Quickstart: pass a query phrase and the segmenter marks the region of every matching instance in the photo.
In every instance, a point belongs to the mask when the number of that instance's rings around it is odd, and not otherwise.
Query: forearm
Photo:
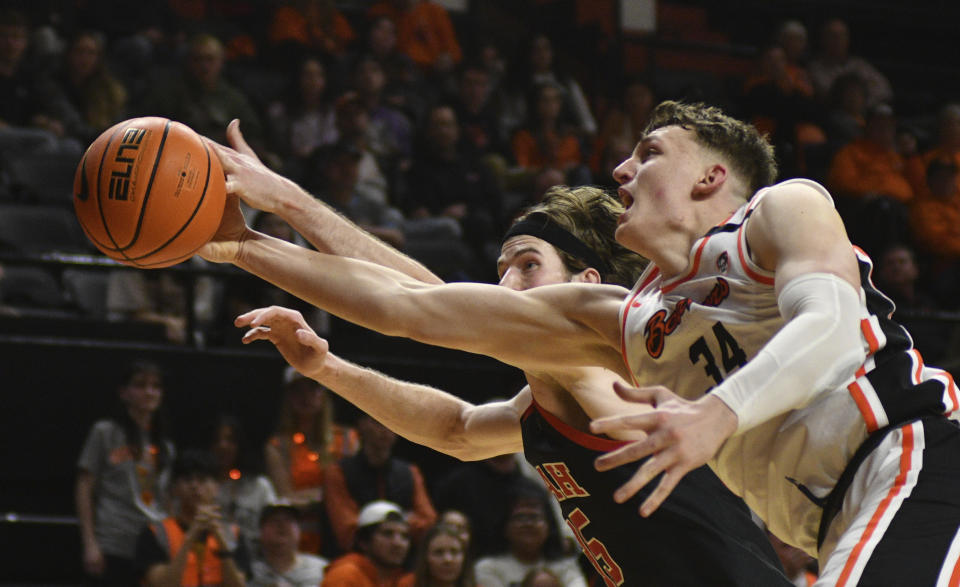
[[[859,295],[849,283],[833,275],[813,273],[796,278],[784,287],[779,299],[781,312],[788,321],[753,359],[714,390],[712,394],[731,408],[738,418],[736,433],[740,433],[776,416],[807,405],[820,393],[834,389],[849,380],[865,358],[859,326],[860,316]]]
[[[81,534],[81,538],[85,547],[92,544],[96,544],[94,514],[93,491],[94,478],[90,473],[80,472],[76,483],[75,494],[76,510]]]
[[[283,190],[287,195],[281,200],[278,213],[300,234],[320,252],[360,259],[395,269],[418,280],[430,283],[442,283],[442,280],[417,261],[393,248],[361,228],[329,206],[309,194],[291,182],[287,182]]]
[[[476,460],[519,450],[521,445],[519,430],[519,416],[510,404],[503,402],[496,405],[474,406],[451,394],[429,386],[398,380],[329,354],[323,372],[311,376],[407,440],[463,460]]]

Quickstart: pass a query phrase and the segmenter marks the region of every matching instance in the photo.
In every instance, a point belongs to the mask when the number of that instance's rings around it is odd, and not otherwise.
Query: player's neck
[[[664,278],[668,279],[688,272],[691,260],[691,251],[697,241],[703,237],[709,230],[728,219],[745,201],[728,193],[723,193],[692,205],[689,213],[658,236],[654,247],[645,255],[659,267]]]

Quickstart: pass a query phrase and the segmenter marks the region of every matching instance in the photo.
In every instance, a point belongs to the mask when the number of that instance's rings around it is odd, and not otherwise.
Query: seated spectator
[[[498,552],[503,543],[503,519],[510,499],[517,486],[526,480],[514,456],[508,454],[458,465],[438,480],[433,493],[437,507],[442,511],[455,510],[463,513],[467,516],[471,530],[472,554],[481,557]]]
[[[259,474],[261,467],[247,443],[241,422],[234,414],[222,413],[216,416],[213,434],[211,438],[210,452],[215,456],[219,467],[217,502],[226,522],[237,526],[248,553],[257,553],[260,532],[259,521],[262,509],[269,504],[276,502],[277,497],[273,485],[265,475]]]
[[[405,519],[403,512],[398,505],[388,501],[378,500],[366,504],[358,514],[352,551],[332,561],[326,571],[321,587],[339,587],[348,585],[352,587],[399,587],[402,581],[408,581],[404,567],[410,548],[410,526]]]
[[[850,54],[850,31],[843,19],[833,18],[826,21],[821,30],[819,54],[810,62],[808,70],[816,93],[822,100],[827,96],[836,80],[846,74],[855,73],[865,84],[867,106],[873,106],[883,102],[890,103],[893,99],[893,92],[890,83],[884,75],[864,58]]]
[[[107,319],[113,321],[129,320],[163,325],[167,342],[184,345],[189,342],[203,342],[206,329],[212,321],[217,311],[217,283],[209,276],[179,275],[171,272],[122,269],[110,271],[107,288]],[[203,267],[208,263],[196,256],[183,264]],[[187,287],[193,287],[193,308],[187,306]],[[194,332],[188,332],[189,312],[193,312]]]
[[[357,188],[365,197],[386,205],[391,197],[390,191],[393,185],[388,183],[387,175],[378,162],[376,155],[370,147],[370,115],[356,92],[349,91],[339,97],[335,103],[335,123],[339,142],[352,145],[360,153],[361,157],[358,167]],[[313,156],[323,156],[316,149]],[[308,164],[307,171],[311,169],[310,165],[316,166],[316,162]],[[310,177],[309,172],[306,177]]]
[[[268,29],[269,42],[289,57],[299,57],[307,53],[319,53],[334,57],[342,56],[350,43],[354,40],[356,36],[349,22],[337,9],[334,0],[282,0],[274,9]]]
[[[441,513],[436,524],[442,524],[456,533],[464,545],[465,552],[469,555],[472,551],[472,532],[469,519],[464,513],[453,509],[448,509]]]
[[[565,551],[555,519],[551,514],[548,495],[543,486],[525,478],[515,489],[508,504],[501,528],[501,535],[505,541],[505,548],[501,548],[501,553],[479,559],[476,565],[477,582],[485,587],[507,587],[520,583],[531,570],[540,567],[547,568],[557,576],[564,587],[586,587],[586,580],[579,567],[576,554]]]
[[[352,81],[359,102],[366,111],[369,121],[367,132],[367,147],[377,159],[379,167],[388,178],[396,177],[409,167],[412,150],[412,127],[411,122],[404,113],[390,105],[385,99],[386,77],[381,63],[373,56],[362,56],[355,64],[355,74]]]
[[[164,116],[184,123],[200,134],[226,145],[225,130],[231,119],[237,118],[243,122],[245,138],[255,150],[261,151],[264,145],[262,123],[255,109],[246,96],[223,76],[223,70],[225,57],[223,44],[214,35],[200,34],[190,40],[186,54],[182,62],[182,70],[168,79],[156,79],[140,105],[133,105],[137,112],[147,115]]]
[[[306,158],[317,148],[335,142],[338,135],[335,121],[333,93],[329,85],[326,65],[318,56],[308,56],[302,60],[282,99],[272,102],[267,109],[270,137],[270,150],[284,160],[285,169],[289,170],[295,178],[300,179]]]
[[[450,73],[462,58],[461,48],[447,10],[440,4],[432,0],[383,0],[376,3],[367,10],[368,20],[384,16],[392,19],[396,26],[397,34],[397,44],[399,51],[406,55],[429,76],[442,77]]]
[[[411,536],[416,540],[435,522],[437,516],[425,487],[422,475],[416,465],[392,456],[397,435],[365,413],[357,420],[357,431],[360,435],[361,449],[356,455],[344,458],[329,467],[324,486],[326,511],[331,523],[339,548],[346,553],[354,543],[354,535],[364,524],[360,514],[363,507],[378,500],[387,500],[396,504],[404,511]]]
[[[827,183],[853,242],[873,254],[878,253],[888,241],[907,238],[907,205],[913,198],[914,192],[905,174],[905,161],[896,148],[896,120],[890,106],[882,104],[871,109],[867,117],[864,134],[839,150],[832,160]]]
[[[105,39],[101,33],[94,31],[81,31],[72,38],[63,57],[62,67],[59,76],[59,82],[65,93],[66,97],[77,114],[76,123],[69,130],[71,135],[79,139],[84,144],[89,144],[104,130],[125,118],[127,97],[127,89],[107,68],[104,60],[105,48]]]
[[[438,523],[429,529],[418,550],[413,573],[400,582],[400,587],[473,587],[477,586],[473,565],[468,553],[468,544],[457,529]]]
[[[602,179],[612,178],[612,167],[607,167],[604,158],[605,151],[613,144],[629,144],[631,151],[641,138],[647,125],[649,116],[653,108],[657,103],[657,98],[650,84],[638,77],[631,77],[625,84],[619,100],[608,110],[601,123],[590,161],[590,165],[595,177]]]
[[[396,248],[402,249],[405,245],[405,237],[403,229],[405,218],[401,212],[384,201],[372,196],[369,191],[361,190],[359,185],[360,167],[365,153],[353,143],[343,138],[336,143],[317,150],[311,158],[311,166],[315,171],[304,180],[304,187],[367,231]]]
[[[474,157],[496,157],[501,161],[492,164],[498,169],[503,169],[510,154],[506,141],[502,134],[499,119],[499,103],[495,100],[489,72],[478,62],[466,62],[460,70],[457,91],[451,102],[461,126],[464,146],[466,153]]]
[[[382,16],[370,20],[365,44],[360,50],[359,55],[346,61],[352,65],[365,55],[375,58],[382,66],[386,79],[386,84],[383,91],[384,101],[391,106],[400,110],[416,125],[421,120],[426,104],[431,97],[431,89],[424,81],[424,75],[410,57],[400,51],[397,45],[397,35],[396,24],[390,17]]]
[[[296,507],[284,502],[278,502],[267,506],[263,509],[259,519],[259,536],[260,552],[252,559],[249,587],[316,587],[321,584],[328,561],[322,557],[299,551],[300,533],[299,521],[301,512]]]
[[[552,83],[546,83],[536,86],[530,97],[530,116],[526,125],[515,133],[512,140],[512,148],[516,165],[532,174],[543,168],[552,167],[564,171],[568,184],[577,185],[591,183],[591,177],[584,163],[579,140],[563,117],[563,103],[560,87]]]
[[[942,107],[938,115],[937,124],[937,141],[934,146],[920,155],[911,156],[907,163],[907,173],[918,199],[925,198],[930,195],[927,172],[933,160],[950,161],[960,168],[960,103],[949,103]],[[957,176],[957,189],[960,190],[960,176]]]
[[[807,66],[808,56],[808,36],[806,27],[799,20],[786,20],[780,26],[776,35],[775,44],[783,49],[786,63],[786,69],[795,86],[804,88],[804,93],[813,96],[814,90]]]
[[[27,52],[30,29],[28,20],[24,13],[14,9],[2,8],[0,12],[0,94],[4,97],[0,102],[0,156],[20,155],[28,153],[45,154],[65,154],[76,155],[78,159],[82,151],[82,144],[67,133],[72,119],[77,117],[76,113],[69,105],[62,91],[45,70],[29,66],[25,58]]]
[[[149,587],[167,587],[175,584],[184,587],[200,585],[209,586],[242,587],[245,583],[244,570],[248,561],[243,541],[239,540],[237,528],[221,522],[222,514],[216,502],[217,490],[217,465],[213,456],[205,451],[187,450],[175,460],[172,473],[172,492],[176,505],[173,515],[142,529],[136,543],[136,561],[143,574],[143,584]]]
[[[910,216],[913,238],[925,257],[927,279],[932,286],[930,291],[944,308],[955,309],[960,305],[955,294],[960,283],[960,190],[957,186],[958,167],[952,159],[933,159],[927,169],[927,183],[928,195],[916,199],[911,207]]]
[[[535,120],[530,95],[536,93],[537,88],[545,84],[551,84],[558,89],[561,102],[561,111],[566,113],[575,135],[587,145],[591,144],[598,130],[595,117],[579,83],[570,75],[565,72],[555,58],[553,42],[545,35],[539,34],[532,37],[526,47],[522,59],[515,63],[509,80],[504,81],[505,105],[503,114],[504,134],[510,136],[527,121]]]
[[[449,105],[439,105],[429,108],[419,150],[407,176],[403,204],[404,213],[410,219],[435,218],[448,218],[457,222],[462,230],[463,238],[471,247],[474,257],[482,261],[484,267],[491,264],[499,254],[500,223],[502,200],[497,182],[487,167],[464,151],[460,127],[455,111]]]
[[[134,563],[136,536],[148,522],[162,519],[174,448],[167,436],[161,407],[164,388],[161,367],[155,363],[139,359],[130,363],[124,370],[117,386],[118,410],[113,417],[95,422],[89,433],[78,458],[76,486],[76,506],[81,535],[84,571],[96,584],[121,587],[136,584],[138,576]]]
[[[336,552],[336,548],[330,544],[324,509],[324,483],[329,470],[338,459],[354,454],[359,448],[359,438],[354,430],[337,423],[333,400],[328,390],[315,381],[304,377],[290,366],[283,373],[283,392],[277,425],[265,448],[265,454],[268,473],[279,495],[300,509],[300,522],[301,528],[300,549],[306,553]]]
[[[830,148],[831,155],[844,146],[862,135],[868,108],[866,86],[859,74],[849,73],[837,78],[830,90],[824,121],[824,128]]]

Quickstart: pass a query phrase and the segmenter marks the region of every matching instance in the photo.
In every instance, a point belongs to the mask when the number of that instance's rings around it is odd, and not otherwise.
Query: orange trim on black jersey
[[[541,416],[558,432],[567,439],[585,448],[596,451],[603,452],[614,450],[629,443],[626,441],[619,441],[592,435],[588,433],[580,431],[565,423],[541,406],[534,400],[532,400],[530,409],[536,409]]]

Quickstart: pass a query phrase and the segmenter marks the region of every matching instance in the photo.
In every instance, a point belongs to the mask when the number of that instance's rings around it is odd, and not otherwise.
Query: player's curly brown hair
[[[603,268],[594,267],[600,272],[603,283],[616,284],[631,289],[648,262],[645,258],[627,249],[615,241],[614,236],[618,218],[625,210],[616,196],[601,188],[593,186],[572,187],[560,185],[549,188],[542,201],[528,209],[519,217],[518,221],[533,213],[544,213],[555,223],[576,237],[600,256],[608,265]],[[558,254],[569,272],[578,273],[590,267],[587,263],[557,248]]]
[[[747,198],[760,189],[771,184],[776,180],[777,170],[773,147],[765,136],[761,135],[755,127],[725,114],[720,108],[700,103],[684,103],[673,101],[664,101],[654,109],[644,132],[644,136],[657,129],[669,126],[679,126],[695,133],[698,143],[720,154],[745,181],[749,190]]]

